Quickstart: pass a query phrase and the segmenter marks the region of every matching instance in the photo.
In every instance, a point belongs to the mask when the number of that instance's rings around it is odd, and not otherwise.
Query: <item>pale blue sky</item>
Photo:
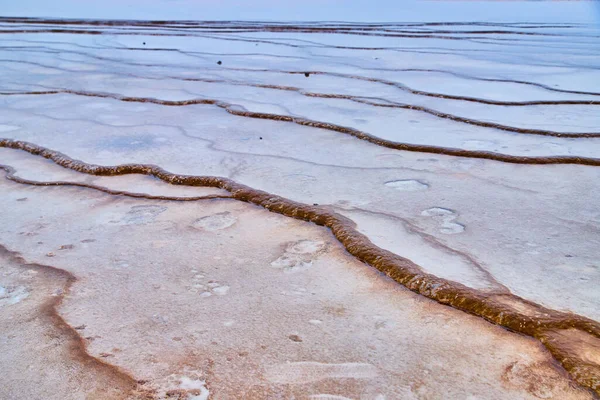
[[[246,1],[240,0],[104,0],[100,1],[66,0],[0,0],[0,14],[4,16],[25,16],[79,18],[167,19],[220,20],[287,20],[304,21],[327,20],[364,21],[510,21],[518,22],[539,21],[584,22],[597,22],[600,14],[598,1],[456,1],[398,0],[259,0]]]

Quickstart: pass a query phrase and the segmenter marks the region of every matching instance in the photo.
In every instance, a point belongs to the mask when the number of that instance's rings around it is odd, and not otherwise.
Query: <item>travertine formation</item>
[[[597,112],[600,94],[580,84],[594,74],[593,33],[585,25],[543,26],[421,25],[275,24],[109,21],[59,21],[3,18],[3,69],[0,156],[3,220],[0,318],[7,320],[2,345],[12,356],[0,395],[10,398],[243,398],[591,398],[600,392],[600,294],[598,289],[600,231]],[[32,344],[42,328],[23,318],[13,327],[8,321],[21,313],[37,315],[54,331],[56,353],[42,353]],[[555,44],[572,43],[568,66],[545,53]],[[44,375],[43,367],[53,372],[38,385],[19,383],[19,374]],[[39,357],[40,371],[25,367],[23,357]],[[10,333],[17,325],[27,336]],[[221,52],[225,40],[231,53]]]

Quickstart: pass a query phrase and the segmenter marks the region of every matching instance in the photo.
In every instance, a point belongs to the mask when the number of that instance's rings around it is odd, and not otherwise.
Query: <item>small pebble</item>
[[[223,62],[219,60],[217,63],[219,65],[223,64],[221,63]]]
[[[295,342],[302,342],[302,339],[297,335],[291,335],[290,334],[289,339]]]
[[[310,73],[308,72],[306,72],[304,73],[305,77],[309,77],[310,75]]]

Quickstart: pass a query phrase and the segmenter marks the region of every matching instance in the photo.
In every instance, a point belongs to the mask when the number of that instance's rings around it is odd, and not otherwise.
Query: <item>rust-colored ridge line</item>
[[[297,87],[285,86],[270,84],[254,84],[232,81],[214,79],[192,78],[182,78],[169,76],[168,78],[189,81],[199,81],[211,83],[222,83],[235,85],[296,92],[304,96],[310,97],[348,100],[377,107],[403,109],[423,112],[437,117],[471,125],[524,134],[572,138],[600,138],[600,132],[560,132],[548,130],[527,128],[521,128],[463,117],[429,108],[424,106],[394,102],[384,99],[350,95],[309,92]],[[399,83],[389,81],[353,76],[352,78],[380,83],[396,87],[413,94],[446,99],[481,103],[490,105],[511,106],[552,105],[600,105],[600,101],[590,100],[541,101],[519,102],[505,102],[468,97],[448,95],[414,90]],[[339,75],[330,73],[334,76]],[[380,102],[372,100],[380,100]]]
[[[405,143],[392,141],[380,138],[354,128],[303,118],[284,115],[246,111],[241,107],[221,101],[212,99],[164,100],[153,98],[124,96],[108,93],[65,90],[48,90],[50,91],[26,92],[4,92],[0,95],[57,94],[70,94],[90,97],[109,98],[126,102],[152,103],[166,106],[209,105],[214,105],[224,109],[230,114],[238,116],[287,122],[328,130],[349,135],[376,145],[396,150],[436,154],[469,158],[487,159],[502,162],[518,164],[546,165],[553,164],[574,164],[592,166],[600,166],[600,158],[595,158],[575,156],[519,156],[485,151],[469,150],[429,145]]]
[[[424,91],[412,88],[399,82],[378,78],[359,75],[320,71],[294,71],[272,70],[258,70],[242,68],[229,68],[227,70],[257,72],[269,72],[295,75],[307,73],[317,75],[329,76],[377,83],[394,87],[402,91],[418,96],[430,97],[450,100],[471,102],[489,105],[513,107],[519,107],[543,105],[550,106],[584,105],[591,106],[600,106],[600,100],[543,100],[521,101],[505,101]],[[526,129],[466,118],[442,112],[422,106],[394,102],[393,107],[421,111],[435,116],[469,124],[516,132],[553,136],[584,137],[600,137],[600,133],[564,133],[547,130],[535,129]],[[184,81],[195,81],[213,83],[219,83],[279,90],[295,91],[306,96],[317,97],[340,98],[351,100],[365,97],[351,95],[318,93],[310,92],[298,87],[269,84],[250,83],[232,80],[209,78],[182,77],[169,75],[165,78]],[[538,86],[553,91],[598,96],[600,93],[560,90],[531,82],[500,80],[516,83]],[[17,60],[9,60],[3,59],[2,62],[31,64],[67,72],[77,72],[36,62]],[[117,62],[117,60],[98,56],[84,52],[67,50],[61,50],[57,52],[77,54],[87,57],[110,62]],[[186,55],[195,56],[194,54],[176,49],[126,48],[117,48],[121,50],[166,51],[174,51]],[[142,79],[163,79],[153,77],[134,74],[123,74]],[[470,79],[487,80],[491,79],[475,78],[458,74],[452,74]],[[132,65],[157,66],[153,64],[125,63]],[[426,70],[430,72],[448,72],[444,71]],[[1,94],[13,94],[10,92],[5,92]],[[27,50],[33,48],[27,46]]]
[[[107,19],[30,17],[10,16],[1,16],[0,23],[18,23],[29,24],[102,25],[111,26],[116,25],[139,26],[156,26],[171,25],[195,27],[209,26],[214,27],[254,27],[267,25],[272,26],[295,26],[349,28],[357,27],[368,30],[386,30],[380,28],[403,27],[413,28],[418,27],[445,26],[473,26],[515,28],[522,29],[557,28],[574,28],[591,26],[584,23],[557,23],[531,22],[489,22],[479,21],[469,22],[465,21],[457,22],[395,22],[379,23],[348,21],[323,21],[281,22],[258,20],[161,20],[135,19]]]
[[[390,68],[365,68],[357,67],[366,70],[393,72],[432,72],[450,75],[469,80],[475,80],[491,82],[511,83],[518,84],[528,85],[540,88],[549,91],[572,94],[595,96],[600,96],[600,92],[594,92],[556,88],[542,83],[527,81],[510,79],[492,78],[470,75],[465,73],[459,73],[454,71],[439,69],[415,68],[396,69]],[[257,70],[242,68],[237,68],[237,70],[242,70],[266,72],[276,72],[292,74],[299,74],[304,72],[297,71],[275,70],[271,71],[267,70]],[[316,71],[307,71],[316,74],[332,74],[332,72]],[[335,73],[342,76],[353,77],[358,75]],[[371,79],[371,77],[357,76],[361,78]]]
[[[487,292],[470,288],[462,284],[425,273],[420,266],[405,258],[374,245],[366,236],[358,232],[353,221],[337,213],[318,206],[311,206],[246,186],[224,177],[181,175],[171,173],[158,166],[149,164],[128,164],[113,166],[96,165],[73,159],[59,152],[28,142],[9,139],[0,139],[0,147],[22,150],[50,160],[63,167],[87,174],[101,176],[111,176],[131,174],[141,174],[153,176],[174,185],[215,187],[229,191],[233,199],[253,204],[294,219],[308,221],[328,228],[347,251],[359,260],[375,268],[410,290],[437,302],[480,317],[493,323],[540,340],[544,345],[580,385],[590,389],[600,396],[600,366],[592,361],[586,354],[595,350],[586,346],[600,346],[600,324],[583,316],[552,310],[512,294]],[[556,339],[557,335],[578,331],[578,338],[568,343]]]
[[[152,99],[147,102],[168,105],[213,104],[225,109],[229,113],[239,116],[290,122],[347,134],[384,147],[400,150],[442,154],[474,158],[483,158],[512,163],[531,164],[577,164],[598,165],[600,159],[568,156],[537,157],[515,156],[506,154],[482,151],[475,151],[429,145],[424,145],[396,142],[384,139],[354,128],[306,118],[277,114],[248,111],[232,104],[217,100],[201,99],[176,102],[172,104],[162,103],[162,100]],[[566,133],[523,128],[517,128],[460,117],[419,106],[397,103],[379,103],[373,99],[341,95],[332,95],[312,93],[303,93],[304,95],[314,97],[344,99],[379,107],[395,108],[426,112],[441,118],[448,119],[477,126],[524,134],[529,134],[568,138],[600,138],[600,132],[578,133]],[[132,98],[124,101],[139,101],[141,98]]]
[[[361,69],[380,71],[397,72],[431,72],[447,74],[459,77],[464,79],[497,82],[521,84],[533,86],[541,88],[545,90],[562,93],[596,96],[600,96],[600,92],[592,92],[577,90],[561,89],[540,83],[527,81],[508,79],[480,77],[448,70],[417,68],[403,68],[399,69],[389,68],[366,68],[359,66],[355,66]],[[230,70],[257,72],[268,72],[292,74],[302,74],[306,73],[345,77],[347,78],[356,79],[401,85],[400,83],[377,78],[358,75],[323,71],[299,71],[268,69],[236,68],[224,68]],[[105,49],[112,48],[118,50],[143,51],[161,51],[178,52],[182,54],[194,56],[197,54],[213,54],[184,51],[180,49],[172,48],[119,47],[111,46],[104,46],[100,47],[77,45],[77,47],[100,49]],[[123,60],[116,60],[91,54],[86,52],[62,49],[56,51],[83,55],[89,57],[107,61],[123,62]],[[534,105],[529,102],[493,102],[488,104],[505,105]],[[452,96],[438,93],[415,90],[414,94],[420,94],[425,96],[440,97],[437,95],[448,96]],[[158,66],[168,67],[168,65],[150,64],[140,64],[125,62],[125,63],[133,65]],[[460,100],[471,101],[470,99],[477,101],[482,99],[458,96]],[[33,41],[30,43],[52,43],[67,44],[67,42],[45,42]],[[49,68],[57,68],[41,64],[40,65]],[[13,62],[23,62],[25,61],[10,60]],[[226,52],[219,55],[228,56]],[[34,49],[34,47],[27,47],[27,49]],[[584,99],[582,104],[587,103]],[[546,102],[537,104],[548,104]],[[413,89],[407,87],[409,91]]]
[[[233,81],[231,84],[241,86],[247,86],[296,92],[304,96],[311,97],[348,100],[377,107],[403,109],[427,113],[436,117],[470,125],[517,133],[567,138],[600,138],[600,132],[560,132],[547,130],[515,127],[458,116],[422,106],[403,103],[398,103],[383,99],[349,95],[307,92],[297,87],[273,85],[269,84],[246,84]],[[232,114],[239,115],[239,111],[234,111],[233,104],[219,100],[205,98],[201,99],[175,100],[163,100],[155,98],[125,96],[113,93],[85,91],[68,89],[53,89],[44,91],[16,91],[0,92],[2,96],[15,95],[40,95],[67,94],[90,97],[109,98],[129,102],[144,102],[170,106],[182,106],[200,104],[213,104],[225,109]],[[247,117],[282,120],[289,119],[293,122],[302,120],[309,121],[308,119],[272,114],[245,111]],[[321,124],[323,129],[331,129],[324,126],[338,127],[344,130],[352,129],[333,124],[311,120],[315,124]],[[186,81],[202,81],[218,83],[218,80],[195,78],[180,78]],[[596,102],[585,102],[585,104],[593,105],[600,104]],[[362,136],[369,135],[361,131]],[[342,130],[332,129],[344,133]],[[241,108],[237,105],[236,109]]]
[[[309,73],[316,75],[331,76],[377,83],[395,87],[403,91],[420,96],[439,98],[450,100],[465,101],[491,105],[520,107],[524,106],[547,105],[600,105],[600,100],[543,100],[521,101],[505,101],[424,91],[412,88],[399,82],[378,78],[352,74],[322,71],[296,71],[274,70],[260,70],[245,68],[226,68],[230,70],[257,72],[264,72],[283,73],[292,75]],[[474,77],[464,74],[441,70],[415,69],[401,69],[392,71],[417,71],[446,73],[463,78],[489,81],[508,82],[536,86],[550,91],[593,96],[600,96],[600,93],[557,89],[549,86],[533,82]],[[111,47],[118,50],[143,51],[155,51],[176,52],[196,58],[196,52],[183,51],[179,49],[158,48]],[[55,53],[63,53],[78,54],[87,57],[110,62],[124,62],[124,61],[99,56],[82,51],[59,49]],[[33,62],[17,60],[0,60],[6,62],[25,63],[66,71],[73,71]],[[203,78],[182,78],[174,76],[168,76],[173,79],[192,81],[204,81]],[[229,83],[233,81],[215,79],[206,81]],[[157,66],[156,64],[125,63],[132,65]],[[278,85],[265,85],[265,87],[275,89],[282,87]],[[38,48],[29,46],[24,49],[28,51]],[[139,78],[148,79],[148,77],[130,74]],[[301,92],[301,88],[294,88],[294,90]],[[505,130],[515,129],[507,126]],[[242,81],[236,84],[242,85]],[[543,132],[543,130],[533,130]],[[228,54],[220,54],[225,56]]]
[[[398,82],[377,78],[357,75],[329,72],[314,71],[312,73],[353,79],[379,83],[395,87],[399,89],[416,95],[453,100],[481,103],[482,104],[504,106],[514,106],[551,105],[600,105],[600,101],[596,100],[544,100],[522,101],[505,101],[488,99],[466,96],[453,95],[426,91],[414,89]],[[590,93],[585,93],[589,95]]]
[[[399,223],[410,233],[414,234],[420,237],[431,246],[459,257],[470,265],[477,273],[482,275],[487,282],[493,286],[493,291],[498,294],[505,293],[510,294],[510,289],[501,283],[473,257],[467,253],[453,248],[446,245],[434,237],[410,222],[406,219],[390,213],[369,210],[358,207],[343,208],[334,206],[329,206],[333,209],[340,210],[342,215],[344,211],[352,213],[360,213],[375,216],[384,217]]]
[[[537,87],[549,91],[572,94],[595,96],[600,96],[600,92],[594,92],[556,88],[542,83],[527,81],[510,79],[494,78],[475,76],[464,73],[459,73],[454,71],[439,69],[413,68],[400,69],[386,68],[362,68],[368,70],[392,72],[432,72],[450,75],[469,80],[475,80],[491,82],[510,83],[527,85]],[[359,79],[363,78],[368,80],[371,79],[379,79],[364,76],[329,72],[319,71],[308,71],[315,74],[334,74]],[[293,74],[299,74],[305,72],[296,71],[274,70],[271,72],[277,72]],[[237,68],[241,70],[256,71],[252,69]]]
[[[521,38],[487,38],[475,32],[471,32],[471,36],[461,36],[450,33],[438,33],[434,31],[411,32],[398,30],[393,33],[387,32],[381,33],[356,30],[303,28],[291,29],[276,27],[266,27],[235,29],[231,28],[190,30],[179,27],[163,27],[159,30],[153,30],[151,26],[143,27],[119,26],[77,25],[78,30],[70,26],[60,27],[64,24],[57,24],[53,27],[32,29],[28,27],[18,25],[14,27],[7,26],[0,30],[0,34],[54,33],[104,35],[131,35],[154,36],[200,37],[207,34],[253,33],[260,32],[285,32],[302,33],[335,34],[397,38],[423,38],[453,40],[457,41],[462,40],[467,41],[481,39],[511,41],[521,41]],[[263,40],[238,37],[219,38],[215,36],[216,39],[235,41],[269,43],[291,47],[317,47],[341,49],[370,50],[382,50],[393,49],[393,47],[359,47],[323,44],[318,46],[312,45],[301,45]],[[550,34],[532,34],[544,36],[562,36]],[[531,37],[532,33],[522,33],[522,35]]]
[[[228,195],[209,195],[188,197],[184,196],[174,196],[152,195],[141,193],[136,193],[125,191],[115,190],[105,187],[96,185],[77,182],[59,181],[36,181],[30,180],[16,176],[16,169],[8,165],[0,164],[0,170],[6,171],[5,178],[16,183],[35,186],[68,186],[85,188],[100,191],[112,195],[153,200],[176,201],[195,201],[221,199],[231,199],[232,197]]]
[[[10,165],[0,164],[0,170],[4,170],[6,179],[16,183],[33,186],[67,186],[80,187],[100,191],[111,195],[122,196],[152,200],[177,201],[192,201],[222,199],[232,199],[231,195],[209,195],[192,197],[172,196],[151,195],[143,193],[135,193],[124,191],[113,190],[106,187],[95,185],[76,182],[60,181],[35,181],[16,176],[17,170]],[[458,256],[468,261],[480,273],[484,275],[487,280],[495,286],[495,293],[510,293],[510,290],[504,285],[497,281],[489,271],[482,267],[482,265],[467,254],[447,246],[438,241],[432,236],[420,230],[403,218],[384,213],[374,212],[359,208],[353,208],[348,211],[367,213],[381,215],[398,220],[411,232],[423,237],[425,241],[435,247],[441,248]]]
[[[407,89],[410,93],[426,96],[462,100],[479,102],[490,101],[486,104],[514,106],[535,105],[587,104],[598,105],[598,100],[576,100],[574,104],[571,100],[561,101],[543,101],[521,102],[499,101],[489,100],[465,96],[455,96],[447,94],[423,91],[410,88],[398,82],[377,78],[359,75],[324,71],[303,71],[268,69],[236,68],[223,68],[227,70],[257,72],[267,72],[287,74],[303,74],[308,73],[318,75],[335,76],[353,79],[377,82],[397,86],[403,90]],[[591,96],[600,96],[600,92],[592,92],[576,90],[562,89],[540,83],[527,81],[507,79],[479,77],[447,70],[416,68],[399,69],[387,68],[366,68],[355,66],[361,69],[394,72],[430,72],[448,74],[464,79],[528,85],[541,88],[548,91]],[[195,57],[199,54],[229,56],[238,54],[194,52],[171,48],[120,47],[109,46],[96,47],[64,42],[26,41],[32,43],[46,43],[69,44],[84,48],[101,49],[105,50],[110,48],[118,50],[143,51],[155,51],[176,52]],[[99,56],[82,51],[59,49],[55,53],[71,53],[106,61],[125,63],[131,65],[155,66],[168,67],[170,65],[133,63]],[[71,72],[75,71],[37,63],[19,60],[1,60],[5,62],[26,63]],[[26,49],[39,49],[39,47],[27,46]],[[265,54],[269,56],[288,57],[272,54]],[[263,53],[256,53],[260,55],[266,55]],[[252,55],[252,52],[245,55]]]
[[[0,243],[0,257],[4,257],[17,264],[27,268],[47,270],[51,270],[66,278],[66,283],[59,295],[53,296],[44,303],[41,309],[42,314],[50,319],[53,325],[58,329],[68,338],[69,345],[69,351],[74,359],[84,366],[99,370],[113,378],[114,385],[120,387],[127,393],[132,394],[138,389],[138,381],[132,376],[120,368],[95,357],[88,353],[86,344],[84,340],[76,329],[67,323],[65,319],[59,314],[58,309],[66,296],[68,296],[73,284],[77,279],[74,275],[67,271],[53,266],[27,262],[18,252],[12,251]]]
[[[472,102],[490,105],[522,107],[526,106],[547,105],[587,105],[596,106],[600,105],[600,100],[553,100],[515,101],[503,101],[422,91],[414,89],[397,82],[376,78],[345,74],[328,72],[313,71],[308,73],[310,74],[340,77],[384,84],[389,86],[393,86],[401,90],[416,95],[452,100]],[[269,84],[256,84],[224,79],[180,77],[176,76],[165,76],[169,79],[213,83],[221,83],[242,86],[291,91],[295,91],[306,96],[315,97],[340,98],[352,100],[370,97],[361,96],[310,92],[298,87]],[[563,133],[551,131],[530,129],[530,130],[489,123],[444,113],[417,105],[390,102],[397,108],[404,108],[427,112],[436,116],[444,114],[443,118],[450,118],[457,121],[472,124],[486,124],[481,126],[487,126],[499,129],[516,131],[520,133],[549,134],[553,136],[564,135],[571,137],[580,137],[578,133]],[[140,79],[153,79],[148,77],[132,74],[127,74]],[[292,74],[304,74],[307,72],[293,72]]]
[[[140,27],[191,29],[205,30],[210,29],[227,29],[233,31],[289,31],[293,32],[302,31],[328,32],[337,33],[368,32],[402,33],[423,34],[492,34],[505,35],[509,34],[535,36],[570,36],[552,33],[514,30],[510,31],[497,29],[477,30],[470,30],[414,29],[420,25],[401,23],[380,24],[376,25],[359,23],[345,24],[326,24],[304,23],[284,24],[259,22],[225,21],[216,24],[212,21],[163,21],[141,20],[129,20],[53,19],[34,18],[0,17],[0,23],[31,25],[37,25],[94,26],[114,28],[119,27],[131,28]],[[522,27],[513,25],[496,25],[504,28],[523,29]],[[461,25],[470,26],[466,23]]]
[[[233,33],[228,31],[222,32],[208,32],[204,31],[188,33],[188,31],[181,33],[166,33],[168,30],[163,29],[164,33],[160,33],[148,31],[135,31],[125,28],[111,27],[106,29],[67,29],[63,28],[43,29],[8,29],[0,30],[0,34],[36,34],[45,33],[68,34],[95,35],[149,36],[164,37],[205,37],[206,33],[213,33],[222,34]],[[267,43],[290,47],[302,48],[303,47],[316,47],[342,49],[357,50],[386,50],[393,49],[393,47],[360,47],[329,45],[316,46],[314,45],[301,45],[279,42],[274,42],[265,40],[236,38],[233,37],[221,38],[214,36],[214,38],[219,40],[240,41],[258,43]],[[479,36],[467,36],[463,37],[427,34],[416,34],[376,35],[371,33],[361,32],[343,32],[343,34],[366,36],[381,36],[405,38],[425,38],[451,40],[470,40],[479,39]],[[248,30],[240,32],[283,32],[283,30],[272,30],[259,29],[255,30]],[[317,32],[313,30],[298,30],[294,33],[342,33],[340,32]]]

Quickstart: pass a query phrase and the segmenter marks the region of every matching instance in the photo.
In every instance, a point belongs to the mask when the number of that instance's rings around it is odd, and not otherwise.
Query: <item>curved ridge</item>
[[[102,186],[78,182],[58,181],[34,181],[16,176],[16,169],[8,165],[0,164],[0,170],[6,171],[5,178],[16,183],[24,184],[34,186],[67,186],[91,189],[117,196],[122,196],[136,198],[142,198],[152,200],[177,201],[194,201],[220,199],[231,199],[231,196],[221,195],[189,196],[191,197],[181,196],[173,196],[153,195],[142,193],[137,193],[112,189]]]
[[[64,154],[29,142],[0,138],[0,147],[22,150],[34,155],[46,158],[65,168],[87,174],[101,176],[111,176],[131,174],[141,174],[153,176],[165,182],[176,185],[215,187],[229,191],[233,199],[256,205],[291,218],[311,222],[328,228],[349,253],[359,260],[375,268],[403,286],[414,292],[437,302],[474,315],[511,330],[538,339],[579,384],[600,395],[600,365],[594,363],[585,355],[590,346],[600,347],[600,323],[578,315],[552,310],[512,294],[500,293],[488,293],[426,273],[414,262],[374,245],[366,236],[358,232],[353,221],[339,214],[321,207],[308,205],[246,186],[225,177],[184,175],[173,174],[156,165],[146,164],[128,164],[109,166],[90,164],[71,158]],[[570,343],[560,339],[561,335],[574,331],[578,332]]]
[[[168,76],[169,78],[187,81],[196,81],[220,83],[229,83],[235,85],[296,92],[304,96],[311,97],[348,100],[377,107],[393,108],[423,112],[436,117],[470,125],[517,133],[566,138],[600,138],[600,132],[560,132],[548,130],[516,127],[459,116],[423,106],[404,103],[400,103],[387,100],[369,97],[340,94],[309,92],[297,87],[266,84],[251,84],[214,79],[192,78],[180,78]],[[216,99],[163,100],[154,98],[125,96],[103,92],[84,91],[68,89],[51,89],[42,91],[0,92],[0,95],[33,95],[68,94],[92,97],[111,98],[118,100],[134,102],[147,102],[171,106],[180,106],[196,104],[215,104],[227,109],[233,105]],[[598,101],[566,101],[560,104],[572,105],[577,104],[600,105]],[[429,94],[433,97],[442,97],[434,94]],[[536,105],[532,103],[519,105]],[[559,104],[547,102],[549,104]],[[380,100],[380,102],[372,100]]]
[[[552,36],[562,36],[564,35],[538,32],[531,32],[514,30],[510,31],[497,29],[477,30],[448,30],[425,28],[413,29],[420,26],[427,26],[427,24],[404,23],[374,24],[362,23],[357,25],[310,23],[293,24],[263,23],[248,21],[196,21],[181,21],[177,20],[167,21],[143,20],[80,19],[55,19],[20,17],[0,17],[0,22],[5,23],[29,25],[80,25],[113,27],[151,27],[206,30],[222,29],[250,31],[266,31],[279,32],[283,31],[298,32],[310,31],[317,32],[345,33],[358,32],[373,32],[428,34],[434,33],[443,34],[506,34]],[[488,27],[525,28],[509,24],[481,24]],[[480,24],[465,23],[459,25],[476,26]],[[454,25],[450,23],[441,26]],[[388,29],[393,26],[397,29]],[[405,28],[414,28],[409,31]],[[432,24],[428,26],[436,26]]]
[[[225,109],[228,113],[238,116],[295,123],[301,125],[324,129],[349,135],[376,145],[397,150],[427,153],[470,158],[487,159],[502,162],[518,164],[536,164],[540,165],[559,164],[573,164],[593,166],[600,166],[600,158],[573,156],[521,156],[485,151],[469,150],[430,145],[405,143],[387,140],[353,128],[330,123],[286,115],[248,111],[232,104],[213,99],[164,100],[148,97],[123,96],[111,93],[64,90],[46,90],[44,91],[12,92],[1,92],[0,95],[42,95],[69,94],[89,97],[108,98],[126,102],[152,103],[167,106],[212,105]],[[385,103],[376,105],[386,107]],[[600,137],[600,133],[594,134]]]
[[[548,105],[589,105],[596,106],[600,105],[600,100],[544,100],[522,101],[504,101],[431,92],[413,89],[401,83],[377,78],[329,72],[314,71],[300,72],[295,71],[288,74],[310,74],[340,77],[384,84],[415,95],[438,98],[449,100],[465,101],[489,105],[521,107],[525,106]],[[299,87],[270,84],[256,84],[230,80],[205,78],[178,77],[169,75],[165,78],[186,81],[195,81],[211,83],[221,83],[244,86],[291,91],[295,91],[307,96],[350,99],[366,98],[363,96],[309,92]],[[417,105],[396,103],[399,108],[408,108],[426,112],[436,116],[445,115],[456,121],[482,126],[485,122],[443,113],[439,111]],[[579,133],[563,133],[545,130],[525,129],[491,123],[485,126],[522,133],[528,133],[555,136],[581,137]],[[153,78],[130,74],[132,76],[143,79],[151,79]],[[594,134],[600,137],[600,132]],[[271,71],[275,72],[285,72],[283,71]]]
[[[447,74],[465,79],[492,82],[510,83],[528,85],[555,92],[581,95],[600,96],[600,92],[596,92],[556,88],[542,83],[520,80],[482,77],[440,69],[414,68],[386,68],[366,67],[358,65],[351,66],[365,70],[393,72],[430,72]],[[305,74],[305,73],[344,77],[350,79],[354,79],[378,82],[386,84],[398,85],[411,91],[412,89],[398,82],[377,78],[358,75],[316,70],[304,71],[265,69],[239,68],[226,67],[222,69],[251,72],[267,72],[291,74]],[[44,43],[67,44],[82,48],[126,50],[133,51],[157,51],[174,52],[195,57],[199,54],[229,56],[252,55],[256,53],[240,54],[193,52],[172,48],[157,48],[102,46],[86,46],[79,44],[64,42],[26,41],[28,43]],[[56,53],[68,53],[77,54],[96,59],[133,65],[156,66],[169,67],[173,65],[132,63],[124,60],[117,60],[84,52],[57,48]],[[511,106],[565,104],[560,101],[540,102],[511,102],[490,100],[490,104]],[[415,88],[413,94],[435,97],[446,96],[451,99],[452,95],[417,90]],[[21,60],[1,60],[4,61],[28,63],[70,72],[76,72],[67,69]],[[478,98],[462,96],[455,96],[457,100],[474,101],[487,100]],[[565,103],[569,104],[587,104],[591,101],[595,105],[600,103],[595,100],[582,100],[581,103]],[[279,57],[295,57],[260,53],[255,54]],[[34,47],[28,46],[24,49],[33,49]]]
[[[233,68],[224,68],[228,70],[254,72],[264,72],[281,73],[295,75],[307,73],[317,75],[330,76],[379,83],[397,88],[403,91],[419,96],[438,98],[449,100],[463,101],[491,105],[514,107],[542,105],[600,105],[600,100],[543,100],[521,101],[507,101],[449,94],[415,89],[401,83],[385,79],[353,74],[314,70],[306,71],[291,71],[271,69]],[[467,79],[496,82],[523,84],[538,87],[550,91],[573,94],[595,96],[600,96],[600,93],[554,88],[550,86],[534,82],[505,79],[486,78],[476,77],[465,74],[461,74],[450,71],[431,69],[390,69],[368,68],[375,70],[399,72],[431,72],[444,73]],[[198,54],[214,55],[245,56],[258,54],[266,55],[262,53],[232,54],[204,53],[196,53],[177,49],[163,48],[110,47],[102,48],[94,47],[100,49],[112,48],[118,50],[143,51],[154,51],[175,52],[194,57]],[[168,65],[131,63],[124,61],[95,55],[80,51],[61,49],[55,51],[39,50],[43,52],[76,54],[104,61],[117,62],[131,65],[158,66],[166,67]],[[175,76],[168,76],[168,78],[182,80],[230,83],[236,81],[196,78],[183,78]],[[11,60],[3,59],[2,62],[11,62],[38,65],[43,67],[56,69],[64,71],[75,72],[71,70],[45,65],[40,63],[20,60]],[[271,84],[246,84],[249,86],[262,87],[276,89],[290,87]],[[17,47],[22,51],[31,51],[35,47]],[[269,55],[271,57],[298,58],[293,56]],[[139,78],[150,79],[150,77],[128,74]],[[301,87],[293,89],[297,91],[302,91]]]

